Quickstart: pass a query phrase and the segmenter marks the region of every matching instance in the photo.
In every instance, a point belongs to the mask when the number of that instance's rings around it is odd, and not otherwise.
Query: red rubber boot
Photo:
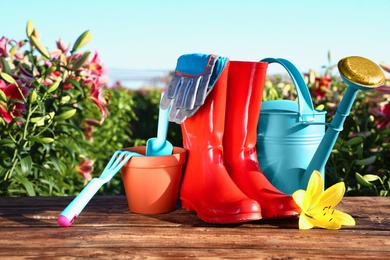
[[[232,180],[227,172],[223,162],[223,151],[222,142],[224,130],[224,125],[226,101],[226,95],[228,63],[208,96],[205,102],[195,115],[187,119],[181,124],[184,148],[188,151],[188,155],[183,180],[180,191],[180,198],[184,209],[196,211],[199,218],[206,222],[223,224],[245,222],[261,219],[261,210],[259,204],[254,200],[248,198],[236,185]]]
[[[228,77],[227,104],[226,111],[224,139],[223,139],[225,166],[231,177],[240,189],[250,198],[256,200],[261,206],[263,219],[290,217],[298,215],[300,210],[293,200],[292,197],[277,190],[268,180],[262,172],[259,165],[256,151],[257,131],[257,127],[261,104],[264,85],[268,64],[263,62],[250,62],[230,61],[230,65]]]

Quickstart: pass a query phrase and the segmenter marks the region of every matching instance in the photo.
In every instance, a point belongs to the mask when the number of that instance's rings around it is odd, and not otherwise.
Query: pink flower
[[[322,88],[330,89],[331,83],[332,78],[326,75],[322,77],[316,77],[315,80],[316,87],[315,88],[313,91],[313,95],[315,96],[317,100],[321,100],[325,97],[327,92]]]
[[[43,80],[42,83],[43,84],[49,87],[58,79],[62,76],[61,75],[60,72],[56,70],[57,71],[54,71],[48,74],[48,77]]]
[[[2,80],[0,80],[0,90],[2,90],[6,96],[8,101],[9,100],[19,100],[23,101],[24,99],[27,95],[30,89],[26,87],[22,87],[20,92],[18,85],[13,84],[7,84]],[[12,116],[17,116],[15,117],[21,116],[22,112],[26,111],[26,107],[25,103],[15,102],[12,105],[12,112],[8,111],[7,105],[3,103],[2,105],[1,103],[1,115],[6,122],[8,123],[12,121]],[[22,82],[19,80],[17,80],[17,84],[22,86]]]
[[[376,88],[375,87],[375,91],[383,94],[390,94],[390,86],[385,85],[381,85],[383,86],[380,86]]]
[[[89,125],[88,125],[84,128],[84,132],[83,132],[86,139],[87,140],[91,142],[92,144],[93,140],[92,132],[93,130],[93,126]]]
[[[92,178],[91,173],[92,173],[94,169],[93,167],[94,161],[92,160],[87,160],[84,156],[80,156],[83,158],[79,165],[76,166],[75,169],[78,173],[84,177],[85,179],[84,185],[86,185],[88,181],[90,181]]]
[[[19,63],[18,69],[19,67],[20,75],[20,79],[24,81],[24,82],[28,82],[29,83],[33,81],[34,80],[34,76],[32,72],[28,71],[25,67],[20,64]]]
[[[61,38],[59,38],[56,42],[57,48],[64,54],[65,54],[69,51],[71,46],[70,44],[66,47]]]
[[[387,103],[379,108],[374,108],[370,109],[370,111],[373,115],[377,117],[381,117],[376,120],[378,129],[379,128],[382,129],[390,126],[390,102]]]
[[[5,103],[0,101],[0,115],[8,125],[12,120],[12,117],[10,113],[7,111],[7,107]]]
[[[102,65],[98,52],[95,49],[95,53],[93,57],[87,65],[88,70],[90,70],[91,75],[95,75],[98,77],[98,81],[97,84],[100,85],[107,83],[108,81],[107,77],[105,77],[107,74],[108,73],[106,68]]]
[[[7,50],[8,39],[3,36],[0,40],[0,57],[5,57],[5,58],[9,56],[9,54]]]
[[[98,85],[93,83],[91,89],[89,98],[97,105],[100,110],[102,114],[101,118],[99,122],[102,124],[107,116],[108,116],[108,110],[106,106],[105,105],[107,102],[107,100],[103,97],[101,89],[97,86]]]
[[[389,65],[382,62],[381,64],[380,62],[380,67],[387,72],[389,72],[390,74],[390,66]]]
[[[8,50],[7,51],[7,46],[10,42],[14,43],[14,47],[15,46],[18,48],[22,47],[24,45],[24,41],[18,42],[14,40],[9,40],[3,36],[0,40],[0,57],[2,57],[6,58],[10,56],[10,54]],[[18,59],[20,60],[23,56],[21,52],[17,49],[13,52],[13,59]]]

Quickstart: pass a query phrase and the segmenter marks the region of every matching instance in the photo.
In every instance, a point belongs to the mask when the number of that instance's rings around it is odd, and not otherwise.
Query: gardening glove
[[[217,55],[197,54],[188,54],[180,56],[178,60],[174,75],[160,104],[161,109],[167,109],[171,106],[168,118],[169,121],[181,124],[185,119],[194,115],[199,108],[203,105],[206,98],[212,89],[219,77],[228,62],[228,59]]]

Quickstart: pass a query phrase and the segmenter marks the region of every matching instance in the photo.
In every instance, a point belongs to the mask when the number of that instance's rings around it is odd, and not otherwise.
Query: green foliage
[[[98,86],[104,78],[104,70],[96,53],[92,59],[88,59],[90,52],[76,52],[76,47],[70,55],[59,39],[57,43],[58,50],[49,52],[43,43],[39,42],[39,33],[29,20],[27,27],[27,39],[20,41],[10,40],[4,37],[0,38],[0,58],[1,62],[0,89],[0,195],[5,196],[63,195],[72,194],[81,190],[84,184],[84,180],[89,178],[90,170],[81,168],[83,162],[87,167],[89,159],[87,152],[90,142],[84,137],[84,130],[88,125],[88,121],[100,124],[104,121],[106,111],[105,102],[102,91]],[[84,33],[80,40],[79,46],[86,43],[85,37],[89,38],[89,34]]]

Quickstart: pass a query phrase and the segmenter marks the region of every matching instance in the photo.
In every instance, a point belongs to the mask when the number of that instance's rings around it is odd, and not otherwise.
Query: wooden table
[[[0,198],[0,259],[30,258],[43,259],[80,258],[109,259],[138,258],[222,258],[241,259],[245,258],[270,259],[313,259],[317,258],[390,259],[390,198],[376,197],[345,197],[337,208],[350,214],[355,218],[357,225],[336,230],[313,229],[309,230],[299,230],[297,218],[271,221],[262,220],[238,225],[215,225],[203,222],[193,213],[180,209],[167,214],[151,215],[140,215],[129,212],[125,196],[95,196],[71,226],[67,228],[58,227],[57,216],[73,198],[71,197],[48,197]]]

